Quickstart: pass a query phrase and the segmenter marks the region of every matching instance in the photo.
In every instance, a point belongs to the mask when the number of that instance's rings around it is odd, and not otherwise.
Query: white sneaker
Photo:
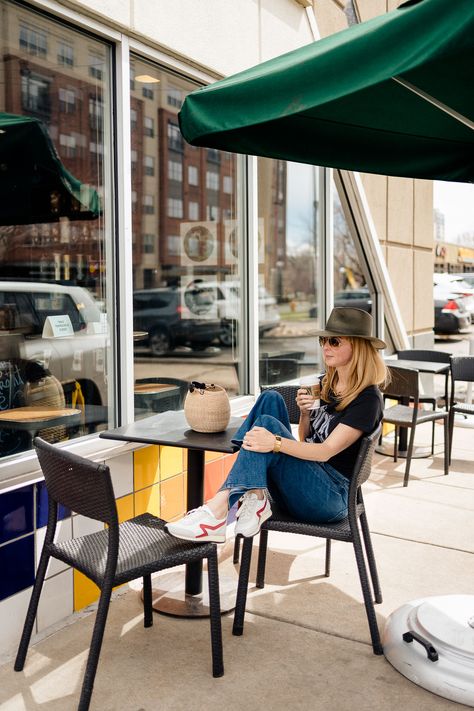
[[[204,505],[187,513],[183,518],[177,521],[167,523],[164,528],[172,535],[178,538],[186,540],[192,540],[198,542],[212,542],[223,543],[226,539],[226,530],[227,516],[223,519],[217,519],[210,510],[208,506]]]
[[[271,517],[272,513],[269,501],[265,493],[263,499],[259,499],[255,493],[251,492],[246,492],[241,499],[241,505],[236,515],[237,519],[235,527],[235,535],[240,534],[246,537],[251,537],[256,535],[260,530],[261,526],[267,519]]]

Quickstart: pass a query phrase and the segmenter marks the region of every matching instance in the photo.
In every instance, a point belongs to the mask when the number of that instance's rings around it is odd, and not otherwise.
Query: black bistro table
[[[230,441],[242,423],[242,418],[231,418],[227,430],[217,433],[200,433],[190,429],[183,412],[171,411],[158,414],[121,427],[100,432],[100,437],[107,439],[183,448],[187,450],[187,509],[190,510],[203,504],[205,451],[225,453],[234,453],[238,448]],[[159,588],[153,587],[153,607],[157,612],[182,617],[201,617],[209,615],[207,587],[202,585],[202,561],[186,565],[185,584],[183,585],[182,576],[174,572],[157,577]],[[235,607],[236,581],[220,576],[221,612],[227,612]]]
[[[445,383],[445,396],[447,405],[448,380],[450,369],[450,364],[442,362],[415,360],[386,358],[384,360],[386,365],[401,368],[416,370],[420,373],[427,373],[433,375],[444,375],[446,380]],[[397,456],[401,458],[406,458],[407,454],[407,428],[400,428],[399,444]],[[412,458],[425,458],[431,455],[431,448],[417,447],[413,449]],[[393,456],[393,448],[387,448],[384,444],[375,448],[378,453]]]

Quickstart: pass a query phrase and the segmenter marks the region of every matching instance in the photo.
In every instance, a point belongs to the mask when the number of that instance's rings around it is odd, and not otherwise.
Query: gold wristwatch
[[[273,453],[279,453],[281,448],[282,443],[282,439],[280,435],[275,435],[275,443],[273,449]]]

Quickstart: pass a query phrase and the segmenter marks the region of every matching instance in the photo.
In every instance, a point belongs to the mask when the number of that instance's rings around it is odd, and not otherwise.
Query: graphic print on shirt
[[[315,411],[315,415],[311,422],[312,432],[312,437],[309,439],[314,442],[316,441],[323,442],[326,440],[329,435],[330,429],[330,424],[336,415],[328,413],[328,405],[323,405]]]

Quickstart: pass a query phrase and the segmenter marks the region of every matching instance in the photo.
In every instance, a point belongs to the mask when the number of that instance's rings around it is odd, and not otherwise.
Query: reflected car
[[[352,289],[336,292],[334,298],[334,307],[351,307],[361,309],[371,313],[372,307],[372,301],[370,293],[368,289],[364,287],[356,289]],[[318,312],[317,305],[313,305],[309,310],[309,318],[317,318]]]
[[[36,282],[0,281],[0,333],[5,333],[9,336],[0,342],[2,359],[6,360],[15,357],[39,363],[63,384],[73,381],[79,382],[86,404],[101,405],[107,403],[107,388],[105,366],[106,350],[108,343],[106,317],[98,308],[92,293],[83,287]],[[66,316],[72,330],[72,336],[59,338],[47,330],[50,323],[47,317],[59,317],[62,321]]]
[[[136,290],[133,295],[134,331],[145,331],[148,335],[139,345],[145,344],[154,356],[164,356],[179,345],[188,345],[201,350],[210,345],[214,339],[218,338],[221,330],[221,322],[217,316],[215,291],[198,282],[191,282],[186,287],[161,287],[143,290]]]
[[[236,325],[240,320],[240,284],[236,281],[229,280],[221,282],[202,282],[203,286],[214,289],[216,301],[216,314],[221,320],[221,330],[218,337],[221,344],[230,347],[236,342]],[[276,299],[269,294],[265,287],[258,286],[258,313],[259,335],[262,336],[280,324],[280,316]]]
[[[434,332],[438,334],[456,334],[468,330],[471,323],[471,315],[465,304],[465,299],[460,295],[452,292],[449,285],[443,284],[434,285],[433,293],[434,305]]]

